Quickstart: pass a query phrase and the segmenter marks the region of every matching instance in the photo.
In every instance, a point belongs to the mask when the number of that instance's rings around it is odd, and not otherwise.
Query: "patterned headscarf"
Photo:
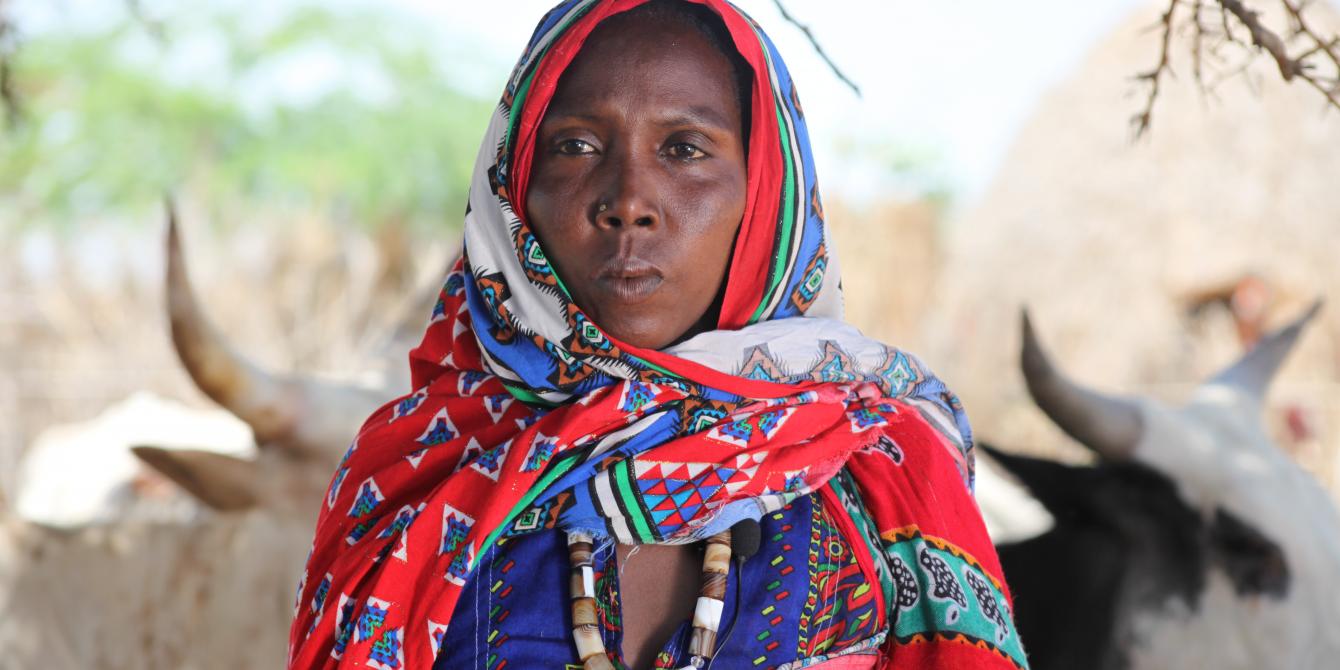
[[[475,284],[468,292],[472,316],[480,329],[487,368],[522,396],[557,402],[609,384],[613,379],[631,379],[650,365],[678,366],[670,357],[632,349],[609,338],[574,305],[560,283],[523,214],[537,132],[562,74],[577,54],[584,40],[603,19],[643,3],[636,0],[611,2],[566,2],[544,18],[510,80],[482,147],[476,169],[486,168],[487,180],[474,180],[465,227],[465,248]],[[703,2],[720,13],[743,58],[754,70],[749,109],[751,113],[746,212],[739,231],[719,323],[722,329],[736,329],[752,323],[805,315],[841,319],[841,306],[835,261],[826,241],[823,216],[803,113],[787,68],[756,23],[727,3]]]
[[[716,12],[754,76],[750,96],[746,209],[732,259],[718,328],[664,351],[642,350],[616,341],[571,301],[523,214],[535,134],[563,73],[599,22],[647,0],[571,0],[545,15],[512,74],[482,143],[469,196],[463,257],[447,277],[422,343],[409,355],[415,391],[380,408],[363,426],[332,479],[298,597],[291,635],[290,666],[430,667],[461,590],[480,557],[502,536],[554,525],[632,543],[690,542],[780,507],[819,488],[859,453],[876,459],[852,471],[878,488],[879,463],[896,464],[909,447],[948,455],[960,487],[971,480],[971,438],[956,399],[911,356],[866,338],[842,322],[836,263],[827,239],[804,118],[792,80],[776,49],[754,21],[725,0],[692,0]],[[668,481],[692,485],[691,495],[669,498],[661,493]]]

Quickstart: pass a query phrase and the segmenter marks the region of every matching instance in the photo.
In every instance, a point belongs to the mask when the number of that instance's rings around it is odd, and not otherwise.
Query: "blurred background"
[[[139,519],[155,525],[138,542],[178,546],[161,526],[201,524],[214,513],[128,451],[139,444],[255,457],[257,438],[198,391],[174,353],[164,298],[166,197],[176,202],[187,264],[203,309],[235,349],[265,371],[405,392],[405,354],[419,336],[447,263],[455,256],[471,165],[501,83],[548,2],[447,3],[424,0],[170,3],[147,0],[0,0],[3,111],[0,126],[0,512],[74,533]],[[964,400],[979,438],[1012,450],[1083,461],[1087,455],[1032,407],[1018,372],[1019,310],[1026,305],[1061,366],[1092,387],[1178,402],[1203,378],[1236,359],[1261,333],[1327,300],[1272,390],[1266,416],[1277,442],[1334,493],[1340,489],[1340,106],[1299,78],[1287,83],[1240,26],[1227,40],[1215,16],[1174,25],[1165,44],[1160,4],[1134,0],[921,3],[789,2],[786,7],[860,93],[845,84],[772,0],[739,0],[776,41],[801,89],[844,280],[849,318],[870,335],[920,354]],[[186,667],[191,639],[157,641],[151,667]],[[1308,20],[1325,35],[1337,31],[1335,2],[1307,3]],[[1262,2],[1265,17],[1293,40],[1287,19]],[[310,535],[309,509],[292,522],[302,545]],[[75,659],[98,643],[85,639],[60,658]],[[1140,76],[1156,69],[1166,48],[1169,68],[1154,78]],[[292,573],[273,578],[291,595]],[[118,546],[110,530],[96,542]]]

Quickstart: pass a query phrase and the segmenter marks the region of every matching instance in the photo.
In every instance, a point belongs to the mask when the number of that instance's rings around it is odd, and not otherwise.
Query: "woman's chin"
[[[682,338],[688,328],[666,323],[665,312],[658,310],[645,310],[651,313],[640,319],[636,313],[644,310],[626,309],[617,311],[620,317],[611,320],[608,324],[597,321],[607,334],[626,345],[642,349],[658,350],[667,347]]]
[[[675,336],[667,336],[662,332],[644,327],[609,329],[607,333],[617,340],[629,346],[642,349],[658,350],[667,347],[677,339]]]
[[[660,350],[677,343],[702,330],[704,307],[686,307],[684,299],[677,299],[668,291],[657,291],[646,299],[626,301],[606,293],[593,309],[586,310],[588,316],[607,334],[621,343],[641,349]]]

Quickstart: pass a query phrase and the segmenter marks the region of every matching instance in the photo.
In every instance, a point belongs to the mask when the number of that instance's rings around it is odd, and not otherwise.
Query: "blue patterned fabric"
[[[716,668],[773,668],[786,663],[868,647],[882,638],[882,631],[873,630],[875,598],[863,597],[869,590],[866,578],[854,564],[852,548],[834,526],[833,515],[843,512],[827,509],[816,495],[808,495],[761,519],[761,549],[729,578],[721,631],[731,631],[717,653]],[[443,642],[434,670],[475,669],[581,667],[571,640],[570,571],[564,534],[550,528],[512,536],[498,543],[482,560],[478,571],[466,584]],[[595,552],[596,586],[606,649],[621,650],[622,635],[619,623],[619,592],[614,544],[606,543]],[[664,646],[657,667],[682,667],[688,660],[684,653],[689,625],[686,621]],[[735,604],[741,579],[744,586],[737,610]]]

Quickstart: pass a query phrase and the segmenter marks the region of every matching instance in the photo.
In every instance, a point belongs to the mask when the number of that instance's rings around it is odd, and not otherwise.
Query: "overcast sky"
[[[777,44],[798,83],[816,146],[821,180],[827,188],[839,188],[837,181],[861,182],[868,177],[859,171],[843,171],[835,158],[837,143],[864,137],[905,144],[920,153],[938,155],[946,183],[967,198],[985,186],[1012,137],[1044,91],[1068,75],[1092,45],[1143,3],[1139,0],[1033,0],[1011,3],[987,0],[897,0],[876,2],[845,0],[786,0],[787,8],[796,19],[810,26],[832,59],[863,89],[859,99],[837,80],[811,48],[802,33],[783,20],[771,0],[738,0],[738,4],[756,18]],[[490,3],[447,3],[440,0],[398,0],[398,5],[443,26],[451,34],[469,40],[507,66],[515,60],[539,16],[553,4],[548,0],[512,0]],[[1155,36],[1151,34],[1150,65],[1157,58]]]
[[[862,142],[870,146],[899,146],[930,161],[935,178],[967,202],[986,185],[1015,133],[1043,92],[1071,73],[1089,48],[1141,4],[1140,0],[1036,0],[1012,3],[984,0],[896,0],[880,2],[785,0],[792,14],[812,29],[835,62],[863,88],[859,99],[833,76],[798,30],[784,22],[770,0],[738,0],[764,27],[778,45],[800,87],[825,189],[860,198],[888,185],[869,165],[851,165],[839,159],[838,145]],[[440,36],[444,49],[478,58],[467,83],[481,95],[493,97],[541,14],[552,5],[552,0],[509,0],[493,2],[446,0],[324,0],[324,7],[373,7],[408,14]],[[40,33],[97,23],[124,12],[124,0],[19,0],[10,4],[23,30]],[[268,3],[248,3],[248,11],[280,12],[309,0],[274,0]],[[1150,62],[1156,57],[1155,35],[1150,33]],[[214,4],[237,5],[237,0],[214,0]],[[141,2],[152,11],[153,1]]]

